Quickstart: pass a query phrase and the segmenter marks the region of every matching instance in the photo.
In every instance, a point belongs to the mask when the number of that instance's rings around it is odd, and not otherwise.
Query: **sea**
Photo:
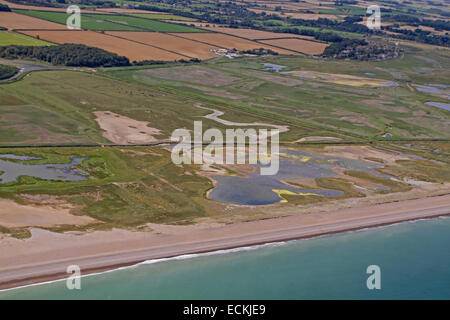
[[[82,277],[80,281],[80,289],[69,290],[64,280],[0,291],[0,299],[246,299],[450,299],[450,217],[430,219],[309,239],[220,251],[206,254],[182,256],[170,259],[152,260],[133,266]]]

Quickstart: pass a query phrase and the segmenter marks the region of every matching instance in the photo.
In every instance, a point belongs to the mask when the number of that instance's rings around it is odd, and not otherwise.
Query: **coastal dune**
[[[302,214],[278,218],[229,224],[202,224],[191,226],[179,226],[149,225],[154,232],[134,232],[122,230],[99,231],[81,235],[73,234],[58,234],[38,229],[32,229],[32,238],[25,240],[6,238],[0,241],[0,289],[8,288],[67,277],[66,268],[70,265],[80,265],[83,274],[96,272],[134,264],[152,259],[167,258],[187,254],[200,253],[266,243],[306,238],[392,224],[399,222],[450,215],[450,194],[440,196],[350,208],[315,214]]]

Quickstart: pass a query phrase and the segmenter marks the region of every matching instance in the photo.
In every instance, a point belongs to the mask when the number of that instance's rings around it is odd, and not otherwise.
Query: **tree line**
[[[32,58],[50,63],[54,65],[61,65],[83,67],[108,67],[127,66],[131,65],[128,58],[97,48],[87,46],[80,44],[64,44],[60,45],[39,47],[10,45],[11,46],[0,47],[0,57],[8,59],[28,58]]]
[[[0,13],[1,11],[6,12],[11,12],[11,10],[8,5],[2,4],[0,2]]]

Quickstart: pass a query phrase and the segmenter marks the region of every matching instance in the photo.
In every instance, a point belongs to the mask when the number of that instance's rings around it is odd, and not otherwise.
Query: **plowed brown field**
[[[39,35],[40,38],[53,42],[60,43],[74,43],[83,44],[100,48],[127,57],[132,61],[149,60],[161,60],[168,61],[185,59],[186,57],[160,49],[146,45],[107,35],[91,31],[41,31],[43,30],[36,31],[24,31],[27,35],[35,36]]]
[[[263,43],[270,45],[277,46],[292,50],[298,51],[306,54],[313,55],[322,54],[325,49],[329,44],[299,39],[277,39],[275,40],[262,40]]]
[[[0,4],[8,5],[10,9],[27,9],[32,10],[47,11],[66,12],[67,8],[59,7],[45,7],[39,6],[25,5],[8,2],[4,0],[0,0]],[[81,13],[95,13],[98,11],[93,10],[89,10],[83,9],[82,8]],[[102,12],[105,13],[107,12]]]
[[[186,56],[190,58],[198,58],[203,60],[218,56],[214,53],[210,51],[213,49],[217,49],[217,47],[201,43],[167,34],[155,32],[135,32],[113,31],[108,31],[107,34],[143,43],[157,47]]]
[[[0,12],[0,26],[10,29],[64,29],[65,27],[64,25],[58,24],[44,20],[39,19],[32,17],[12,12]]]
[[[281,54],[293,55],[297,54],[293,51],[285,50],[273,47],[269,45],[265,45],[261,43],[240,38],[224,34],[216,33],[172,33],[176,36],[193,40],[223,48],[231,49],[235,48],[239,50],[246,50],[260,48],[264,48],[273,50]]]
[[[298,35],[290,33],[279,33],[250,29],[241,29],[222,27],[215,27],[209,26],[211,27],[203,27],[203,29],[211,30],[211,31],[229,34],[230,35],[241,37],[253,40],[256,39],[264,39],[285,38],[293,38],[310,39],[314,39],[314,37],[308,36]]]

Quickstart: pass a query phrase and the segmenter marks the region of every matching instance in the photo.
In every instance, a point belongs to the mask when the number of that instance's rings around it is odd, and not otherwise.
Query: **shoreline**
[[[123,235],[119,242],[121,247],[112,245],[110,250],[100,250],[108,246],[109,241],[108,236],[113,232],[96,232],[86,236],[86,241],[96,233],[101,240],[93,244],[92,253],[81,250],[76,254],[74,244],[60,247],[53,250],[60,259],[38,255],[30,258],[30,263],[20,263],[21,259],[6,259],[10,262],[15,261],[17,265],[5,264],[0,258],[0,290],[9,289],[63,279],[69,277],[65,271],[68,265],[76,264],[80,266],[83,276],[133,266],[148,260],[172,258],[188,254],[199,254],[294,240],[305,239],[391,225],[398,223],[450,215],[450,194],[439,196],[343,209],[325,213],[320,217],[312,217],[305,215],[296,215],[284,217],[214,226],[188,227],[162,226],[162,231],[154,233],[136,233],[122,232]],[[62,247],[74,253],[65,256],[60,251]],[[69,237],[73,242],[73,237],[84,237],[71,235],[58,235],[62,238]],[[51,233],[45,235],[53,240],[59,236]],[[15,254],[19,257],[27,254],[26,250]]]

